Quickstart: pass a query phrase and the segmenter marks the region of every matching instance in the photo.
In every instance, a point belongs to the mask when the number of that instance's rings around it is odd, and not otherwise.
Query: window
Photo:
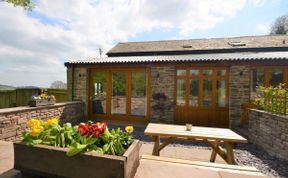
[[[131,76],[131,114],[134,115],[141,116],[145,116],[146,114],[146,107],[147,99],[146,94],[147,96],[146,85],[147,77],[145,72],[133,72]]]
[[[219,107],[226,107],[226,98],[227,100],[226,96],[227,98],[226,93],[226,81],[224,80],[217,80],[217,100],[216,100],[218,108]]]
[[[92,79],[93,88],[92,101],[93,108],[92,112],[95,114],[105,114],[106,112],[106,98],[107,78],[107,73],[103,72],[96,72],[98,73],[94,73]]]
[[[284,82],[284,78],[283,69],[270,69],[270,74],[269,79],[270,77],[269,81],[269,85],[271,85],[275,87],[275,86],[279,85],[279,84]]]
[[[111,113],[114,114],[125,114],[126,112],[126,73],[124,72],[113,72],[112,75],[112,90]]]
[[[199,88],[198,84],[199,86],[199,81],[197,80],[190,80],[190,92],[189,101],[189,105],[194,107],[198,107],[198,96]]]
[[[212,80],[203,80],[203,95],[202,106],[206,107],[210,107],[212,104]]]
[[[181,76],[186,75],[186,72],[188,71],[184,70],[177,70],[177,76]]]
[[[177,104],[178,106],[182,106],[185,105],[186,101],[185,103],[186,93],[186,80],[177,80]]]
[[[282,67],[263,67],[259,68],[256,68],[252,69],[251,74],[251,92],[250,97],[253,98],[256,91],[257,86],[277,86],[281,83],[288,83],[288,68]]]

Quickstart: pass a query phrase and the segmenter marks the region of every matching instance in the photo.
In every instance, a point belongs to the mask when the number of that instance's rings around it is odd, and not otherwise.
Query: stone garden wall
[[[158,121],[159,115],[160,114],[153,110],[153,107],[155,104],[152,97],[153,93],[165,93],[165,94],[173,105],[175,90],[175,67],[173,66],[162,66],[160,67],[151,67],[151,76],[152,74],[151,81],[151,122],[157,122],[174,123],[174,107],[169,108],[171,109],[166,109],[164,118],[166,119],[162,121]]]
[[[238,127],[241,123],[241,115],[243,111],[242,110],[241,105],[245,103],[249,103],[250,101],[250,67],[248,66],[232,66],[230,67],[229,80],[229,84],[230,88],[229,89],[229,120],[230,128]]]
[[[16,107],[12,108],[0,109],[0,140],[11,141],[15,141],[21,138],[21,133],[26,130],[26,121],[32,118],[35,118],[44,120],[55,117],[59,118],[61,123],[66,122],[76,123],[81,121],[84,117],[84,103],[79,101],[75,102],[57,103],[54,105],[45,106],[37,107]]]
[[[279,115],[268,113],[265,111],[254,109],[250,109],[249,112],[249,141],[255,144],[263,149],[272,156],[283,159],[288,160],[288,116]]]

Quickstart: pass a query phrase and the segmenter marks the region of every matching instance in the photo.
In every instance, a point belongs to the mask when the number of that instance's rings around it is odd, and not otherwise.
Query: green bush
[[[288,114],[288,91],[287,86],[286,88],[284,84],[281,84],[276,87],[269,86],[269,87],[260,86],[256,88],[256,95],[255,95],[253,103],[257,105],[258,109],[260,109],[276,114]]]

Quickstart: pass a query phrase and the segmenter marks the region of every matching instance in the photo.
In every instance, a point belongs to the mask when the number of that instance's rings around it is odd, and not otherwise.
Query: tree
[[[54,81],[53,83],[52,81],[50,88],[55,89],[66,89],[67,87],[66,83],[65,83],[61,81]]]
[[[32,10],[35,6],[34,2],[31,0],[0,0],[1,1],[10,3],[14,5],[15,6],[20,6],[24,8],[26,10]]]
[[[288,34],[288,15],[285,15],[278,17],[274,22],[271,27],[270,35],[271,34]]]

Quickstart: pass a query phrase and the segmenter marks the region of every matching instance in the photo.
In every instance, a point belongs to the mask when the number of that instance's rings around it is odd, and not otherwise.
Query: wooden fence
[[[40,89],[36,88],[23,89],[19,88],[20,89],[10,90],[6,90],[0,91],[0,108],[7,108],[11,107],[24,106],[28,105],[28,103],[32,95],[37,94],[40,92]],[[48,89],[47,93],[50,95],[54,95],[56,99],[56,102],[63,102],[68,101],[67,90],[59,89]]]

